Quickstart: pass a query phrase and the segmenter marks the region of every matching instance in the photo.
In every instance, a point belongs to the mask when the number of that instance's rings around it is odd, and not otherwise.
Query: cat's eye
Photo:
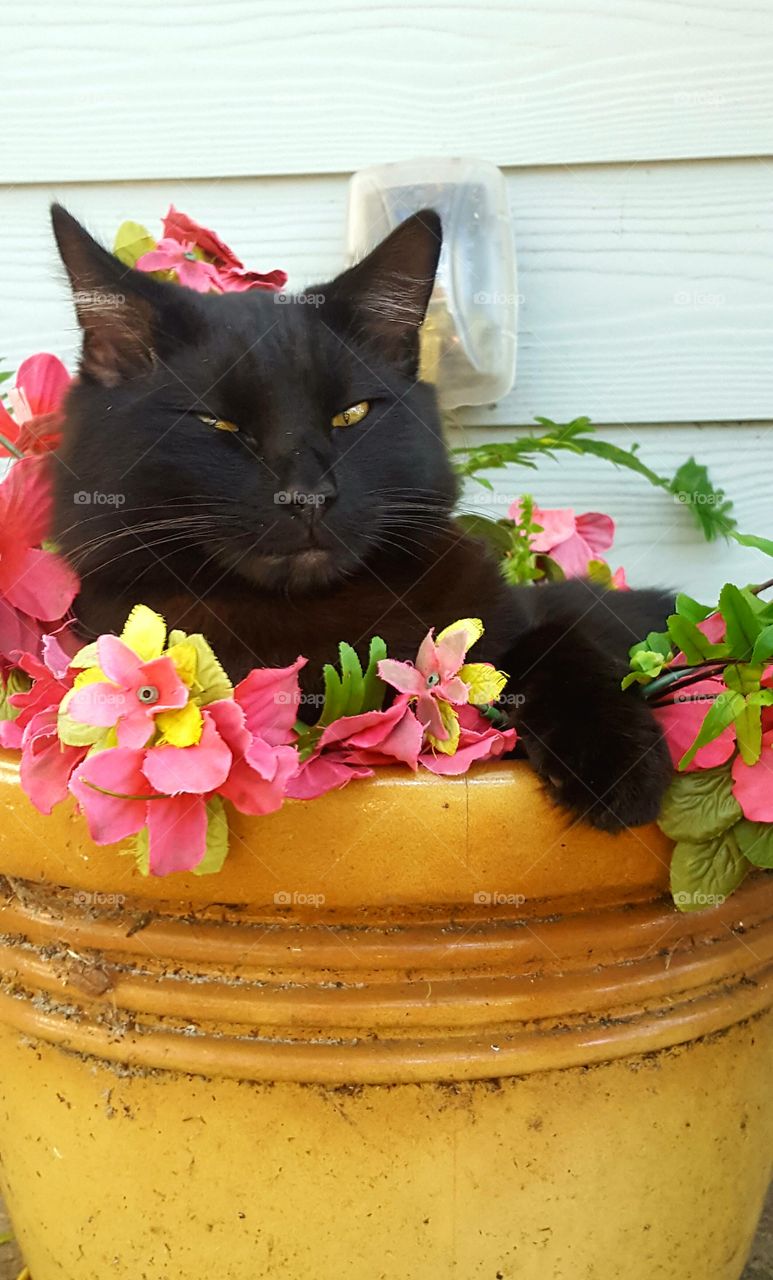
[[[195,412],[194,416],[205,425],[219,430],[233,433],[239,430],[238,426],[228,420],[220,419],[210,414]]]
[[[362,421],[367,415],[370,409],[370,403],[367,401],[361,401],[351,406],[335,416],[331,420],[331,426],[338,428],[344,428],[356,425]]]

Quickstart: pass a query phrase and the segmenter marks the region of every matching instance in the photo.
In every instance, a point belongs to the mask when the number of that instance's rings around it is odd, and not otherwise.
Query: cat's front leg
[[[627,602],[565,593],[555,595],[556,612],[550,617],[550,588],[539,588],[534,595],[545,593],[540,614],[513,644],[502,664],[511,677],[507,690],[516,724],[529,759],[558,802],[599,828],[614,831],[655,820],[673,769],[655,717],[636,688],[623,692],[620,685],[627,668],[627,648],[649,630],[663,625],[663,618],[648,616],[644,631],[634,629],[640,624],[639,605],[632,592]],[[658,611],[655,597],[650,604]]]

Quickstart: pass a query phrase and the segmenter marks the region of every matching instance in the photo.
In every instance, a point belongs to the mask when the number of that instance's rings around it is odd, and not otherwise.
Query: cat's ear
[[[59,204],[51,206],[52,223],[59,251],[70,280],[77,317],[83,333],[80,372],[85,379],[109,387],[148,371],[155,362],[154,333],[157,303],[156,282],[128,268],[92,238],[82,225]]]
[[[354,329],[366,334],[386,358],[412,376],[416,376],[419,359],[419,330],[426,313],[433,287],[442,245],[442,227],[440,217],[434,210],[426,209],[412,215],[397,227],[367,257],[335,279],[327,288],[326,300],[353,313]]]

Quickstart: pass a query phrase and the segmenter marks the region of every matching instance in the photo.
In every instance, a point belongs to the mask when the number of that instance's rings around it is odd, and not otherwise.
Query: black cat
[[[451,516],[457,495],[433,388],[417,379],[419,331],[434,281],[441,242],[440,219],[430,210],[409,218],[360,264],[295,301],[260,292],[205,296],[125,268],[59,206],[53,206],[54,232],[73,287],[83,341],[79,380],[67,397],[65,438],[56,460],[56,541],[83,577],[77,615],[84,637],[120,628],[131,605],[141,600],[163,612],[170,626],[204,632],[235,679],[256,665],[285,665],[304,653],[312,682],[345,638],[363,655],[371,635],[380,634],[393,658],[412,659],[426,631],[466,616],[481,616],[487,631],[473,654],[511,673],[506,699],[531,760],[561,803],[610,831],[655,818],[670,772],[668,756],[651,712],[635,691],[620,692],[629,645],[662,624],[671,603],[661,591],[605,592],[582,580],[536,588],[508,588],[483,545],[461,535]]]

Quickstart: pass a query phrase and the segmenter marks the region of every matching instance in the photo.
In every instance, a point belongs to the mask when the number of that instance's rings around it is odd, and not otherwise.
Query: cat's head
[[[109,572],[126,581],[163,560],[183,576],[207,562],[209,574],[235,574],[256,587],[295,592],[312,591],[392,556],[409,556],[453,506],[456,485],[444,446],[434,390],[418,379],[419,333],[433,285],[441,243],[440,220],[432,210],[411,216],[356,267],[297,298],[258,291],[207,296],[124,267],[59,206],[51,210],[58,246],[69,276],[83,338],[79,375],[67,401],[64,438],[57,467],[56,538],[83,572]]]

